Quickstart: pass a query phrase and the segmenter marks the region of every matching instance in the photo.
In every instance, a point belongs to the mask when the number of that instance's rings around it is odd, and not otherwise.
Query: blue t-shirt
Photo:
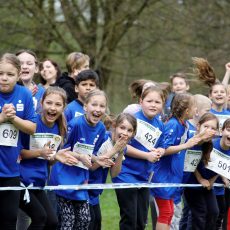
[[[228,150],[226,150],[222,149],[220,144],[221,138],[216,138],[218,139],[213,140],[213,148],[228,156],[230,156],[230,149]],[[214,187],[214,191],[216,195],[224,195],[224,189],[225,191],[224,187]],[[221,178],[221,176],[219,176],[215,182],[216,183],[222,183],[223,185],[223,182]]]
[[[35,124],[36,120],[36,116],[33,105],[33,101],[31,92],[25,87],[16,84],[12,92],[8,93],[1,93],[0,91],[0,112],[2,112],[2,107],[3,109],[4,104],[8,104],[12,103],[14,106],[16,110],[16,116],[17,116],[24,120],[28,120],[34,122]],[[22,147],[21,140],[21,136],[22,132],[20,131],[16,133],[18,133],[18,140],[17,145],[16,147],[10,146],[0,145],[0,177],[14,177],[19,176],[19,167],[18,158]],[[9,128],[8,131],[10,132]],[[0,126],[2,125],[1,123]]]
[[[75,100],[68,104],[64,112],[67,122],[68,122],[74,118],[75,117],[77,117],[84,114],[85,112],[83,108],[83,103],[76,99],[77,100]]]
[[[140,111],[135,114],[135,116],[137,119],[137,133],[135,137],[131,140],[130,145],[133,147],[142,151],[149,152],[149,150],[142,144],[146,142],[150,144],[151,148],[157,148],[159,147],[164,148],[164,125],[162,121],[161,122],[157,116],[151,119],[146,118],[142,111]],[[117,177],[113,178],[113,182],[118,183],[125,183],[148,182],[150,174],[153,171],[156,164],[143,159],[134,158],[130,156],[126,155],[126,159],[123,161],[122,168],[120,173]],[[149,127],[150,132],[146,129],[140,128],[144,125],[145,127]],[[139,141],[141,137],[142,141]]]
[[[101,121],[94,126],[88,124],[84,115],[74,118],[74,123],[68,137],[67,142],[63,148],[71,147],[71,151],[73,151],[75,144],[79,143],[86,146],[89,145],[93,148],[93,154],[98,151],[99,148],[103,142],[105,134],[105,126]],[[50,180],[50,185],[76,185],[87,184],[89,179],[89,171],[83,168],[75,166],[70,166],[57,162],[53,167],[51,171]],[[88,190],[56,190],[56,194],[70,200],[88,200]]]
[[[160,160],[157,168],[155,168],[154,175],[152,181],[154,183],[181,183],[183,176],[183,170],[185,154],[185,150],[181,151],[181,152],[162,157]],[[177,118],[173,117],[165,124],[165,147],[166,149],[171,146],[179,145],[183,143],[187,140],[188,129],[185,125],[181,124]],[[173,199],[176,189],[175,187],[167,187],[165,188],[157,188],[151,189],[151,193],[156,197],[164,199]]]
[[[21,160],[20,165],[20,177],[22,182],[27,186],[32,183],[33,183],[34,186],[45,186],[45,184],[48,178],[48,161],[44,159],[34,158],[30,159],[25,159]],[[56,123],[51,127],[47,127],[43,122],[41,118],[41,115],[37,115],[37,124],[36,133],[40,133],[53,134],[60,135],[59,130],[58,124]],[[23,143],[23,148],[28,150],[30,149],[29,145],[31,136],[24,134],[23,136],[22,145]]]
[[[187,121],[188,128],[188,132],[187,135],[188,139],[192,138],[195,134],[196,130],[196,127],[189,121]],[[181,188],[177,188],[174,197],[174,203],[177,204],[181,201],[181,196],[184,189],[184,187],[179,187]],[[185,171],[183,168],[183,174],[182,183],[187,183],[188,179],[191,175],[192,172]],[[193,150],[197,151],[202,152],[201,150],[201,146],[195,146],[189,150]],[[197,166],[199,162],[194,162],[192,163],[196,165]],[[186,156],[188,149],[185,153],[185,159],[186,157]],[[184,163],[185,165],[185,160]]]
[[[40,105],[42,97],[45,91],[45,88],[40,84],[38,84],[37,87],[38,87],[38,91],[33,95],[33,98],[34,108],[37,113],[39,113],[41,109],[41,103]]]

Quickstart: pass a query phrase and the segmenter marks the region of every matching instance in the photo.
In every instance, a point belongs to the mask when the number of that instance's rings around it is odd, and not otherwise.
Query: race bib
[[[97,155],[100,156],[101,156],[108,152],[113,148],[113,144],[111,139],[109,137],[101,146],[99,150],[98,151]],[[115,162],[119,154],[120,153],[115,153],[111,159],[114,163]],[[125,159],[123,155],[123,160]],[[104,166],[103,168],[105,168]]]
[[[8,146],[17,147],[19,132],[19,131],[13,124],[9,123],[4,123],[0,124],[0,145],[4,146]]]
[[[53,150],[53,155],[55,154],[57,150],[60,145],[62,140],[61,136],[50,133],[36,133],[30,136],[30,150],[41,149],[43,149],[48,142],[50,141],[50,145],[48,147]],[[42,157],[37,157],[40,159],[45,159]]]
[[[184,168],[184,172],[194,172],[196,169],[201,159],[202,155],[202,151],[194,150],[187,150],[185,155]]]
[[[205,167],[217,173],[218,174],[223,176],[227,178],[228,179],[230,179],[230,157],[216,149],[213,149],[211,153],[210,160],[208,163],[209,164]]]
[[[91,145],[77,142],[74,146],[73,151],[80,154],[88,154],[86,155],[92,156],[94,148],[94,145]],[[75,165],[78,167],[88,170],[88,166],[87,168],[83,163],[79,161],[79,163]]]
[[[158,129],[160,128],[156,128],[148,123],[139,119],[137,119],[137,132],[134,138],[136,140],[141,144],[147,149],[150,151],[154,148],[162,132]]]

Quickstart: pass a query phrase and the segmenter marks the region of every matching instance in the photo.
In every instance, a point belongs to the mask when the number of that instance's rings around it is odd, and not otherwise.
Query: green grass
[[[104,191],[100,198],[100,202],[102,215],[102,230],[118,230],[119,228],[119,222],[120,218],[119,211],[119,207],[117,202],[116,195],[114,190],[104,190]],[[151,230],[152,228],[150,213],[149,211],[148,221],[149,220],[148,226],[146,228],[147,230]]]

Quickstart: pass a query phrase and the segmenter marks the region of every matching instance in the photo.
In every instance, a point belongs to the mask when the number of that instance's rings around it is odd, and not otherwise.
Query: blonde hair
[[[89,56],[80,52],[74,52],[70,53],[67,57],[66,62],[66,66],[68,73],[72,73],[75,69],[79,69],[83,66],[85,62],[90,60]]]

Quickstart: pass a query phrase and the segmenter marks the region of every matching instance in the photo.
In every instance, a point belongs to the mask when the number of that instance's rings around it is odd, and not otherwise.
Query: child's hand
[[[124,149],[127,144],[128,140],[129,139],[125,136],[123,136],[119,137],[119,138],[116,142],[114,146],[115,151],[118,152],[119,152]]]
[[[79,154],[79,160],[88,168],[90,168],[92,165],[91,160],[91,156],[87,154]]]
[[[160,160],[161,154],[155,149],[154,149],[147,154],[147,160],[150,162],[155,163],[155,162]]]
[[[100,165],[102,167],[110,167],[114,165],[115,163],[108,157],[110,156],[102,155],[104,156],[100,156],[96,157],[96,163]]]
[[[5,121],[9,120],[9,121],[15,118],[16,114],[16,112],[15,108],[13,104],[5,104],[2,109],[2,113]]]
[[[199,181],[199,182],[203,187],[208,189],[209,191],[211,189],[211,185],[209,181],[210,180],[207,180],[203,178],[202,177]]]
[[[230,72],[230,62],[229,62],[225,64],[226,72]]]
[[[42,150],[41,148],[40,155],[41,157],[47,160],[50,160],[51,158],[51,156],[53,153],[52,149],[50,149],[50,145],[51,141],[48,141],[44,146]]]
[[[224,187],[229,188],[230,184],[230,182],[227,178],[223,177],[222,176],[222,180],[224,184]]]
[[[76,165],[79,161],[75,158],[70,150],[70,146],[69,148],[63,149],[58,151],[55,155],[55,159],[59,161],[64,164],[71,166]]]
[[[201,141],[201,138],[196,136],[195,136],[191,138],[186,142],[186,147],[187,149],[191,148],[196,145]]]

